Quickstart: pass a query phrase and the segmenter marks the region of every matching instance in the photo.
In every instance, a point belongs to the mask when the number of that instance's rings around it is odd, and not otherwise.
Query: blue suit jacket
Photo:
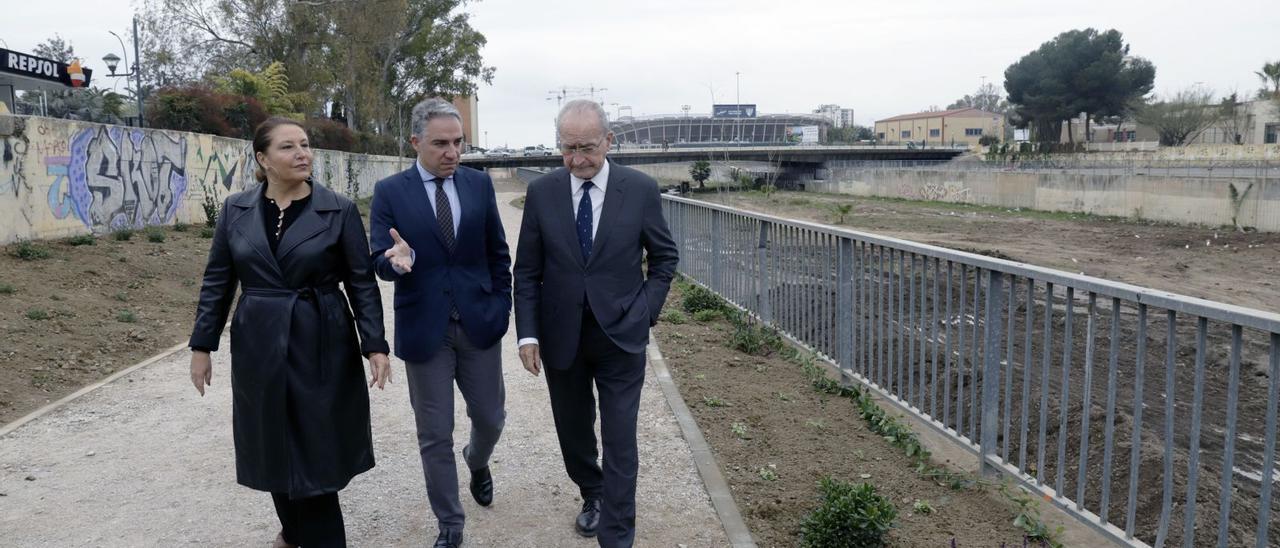
[[[515,267],[517,332],[520,338],[538,337],[541,356],[549,368],[564,369],[570,367],[578,351],[584,305],[588,305],[602,329],[621,350],[630,353],[642,353],[648,340],[649,328],[656,323],[678,264],[678,251],[664,217],[657,183],[648,175],[611,162],[605,199],[589,260],[584,262],[578,242],[568,169],[560,168],[535,180],[528,186]],[[641,265],[647,255],[647,268]]]
[[[379,181],[375,187],[370,216],[371,254],[378,277],[395,283],[395,355],[408,362],[426,362],[442,346],[451,303],[457,308],[462,328],[472,343],[480,347],[487,347],[499,341],[508,329],[511,306],[511,261],[491,179],[488,174],[460,165],[453,176],[460,204],[458,235],[452,253],[444,244],[428,194],[415,166]],[[397,273],[383,253],[394,244],[388,231],[393,227],[416,253],[412,271],[403,275]]]

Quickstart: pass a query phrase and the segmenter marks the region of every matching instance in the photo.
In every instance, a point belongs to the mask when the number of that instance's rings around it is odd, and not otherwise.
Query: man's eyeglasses
[[[594,143],[579,145],[561,145],[560,150],[564,155],[590,155],[597,151],[600,147],[598,142]]]

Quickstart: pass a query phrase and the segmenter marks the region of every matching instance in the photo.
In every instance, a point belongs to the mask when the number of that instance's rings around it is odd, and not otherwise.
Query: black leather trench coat
[[[387,352],[379,288],[373,275],[364,228],[355,204],[319,184],[313,184],[312,197],[272,253],[262,220],[262,190],[259,185],[228,197],[219,216],[200,295],[190,346],[216,350],[238,284],[242,291],[231,324],[231,377],[237,482],[248,487],[298,498],[339,491],[356,475],[374,467],[368,393],[361,356],[373,352]]]

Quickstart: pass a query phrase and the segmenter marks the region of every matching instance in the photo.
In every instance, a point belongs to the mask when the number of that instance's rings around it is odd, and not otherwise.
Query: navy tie
[[[592,250],[593,238],[592,230],[593,220],[593,214],[592,203],[589,192],[593,185],[592,181],[585,181],[582,186],[582,196],[579,202],[576,218],[576,225],[581,252],[584,262],[588,262]]]

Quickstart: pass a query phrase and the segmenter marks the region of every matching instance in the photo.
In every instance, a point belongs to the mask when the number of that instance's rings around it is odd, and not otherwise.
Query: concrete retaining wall
[[[944,172],[927,170],[835,168],[827,181],[806,181],[806,190],[868,196],[913,199],[1125,217],[1147,220],[1216,226],[1232,224],[1233,208],[1230,185],[1243,196],[1238,209],[1238,224],[1263,231],[1280,232],[1280,178],[1211,178],[1063,173]]]
[[[86,233],[102,233],[120,228],[181,223],[199,224],[205,222],[204,203],[207,198],[220,206],[223,198],[253,183],[251,145],[247,141],[183,132],[132,128],[37,117],[0,116],[0,244],[29,239],[54,238]],[[316,150],[313,166],[314,180],[352,198],[370,195],[377,180],[408,167],[410,159]]]

